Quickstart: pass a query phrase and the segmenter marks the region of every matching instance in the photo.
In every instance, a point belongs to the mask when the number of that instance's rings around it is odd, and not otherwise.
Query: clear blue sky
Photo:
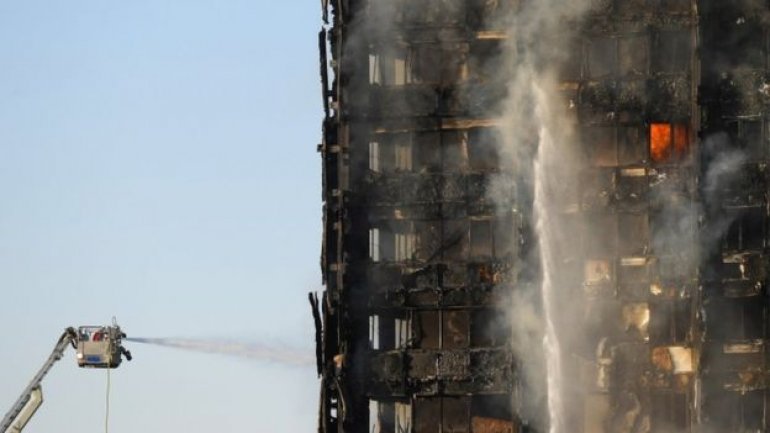
[[[0,2],[0,330],[0,412],[5,412],[49,353],[64,326],[108,323],[114,314],[129,335],[140,337],[223,337],[278,342],[313,351],[313,329],[305,292],[320,289],[319,260],[321,230],[320,159],[314,149],[320,137],[321,106],[316,49],[321,7],[318,1],[90,0],[17,0]],[[112,372],[111,432],[310,432],[316,427],[318,388],[314,368],[299,368],[129,343],[135,359]],[[78,369],[70,350],[43,385],[46,401],[25,432],[103,433],[106,372]]]

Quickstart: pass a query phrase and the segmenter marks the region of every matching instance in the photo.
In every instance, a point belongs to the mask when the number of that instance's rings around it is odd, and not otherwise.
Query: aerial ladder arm
[[[41,383],[56,362],[62,358],[64,352],[69,345],[75,348],[78,336],[74,328],[68,327],[59,339],[49,357],[17,400],[10,411],[5,415],[0,426],[0,433],[17,433],[21,431],[40,405],[42,404],[42,394]]]

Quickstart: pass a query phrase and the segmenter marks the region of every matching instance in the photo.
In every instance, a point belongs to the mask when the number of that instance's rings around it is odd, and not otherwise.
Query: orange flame
[[[674,141],[674,147],[676,152],[679,157],[684,157],[687,152],[689,142],[688,129],[686,125],[680,124],[676,124],[673,131]]]
[[[671,124],[665,123],[653,123],[650,127],[650,155],[652,160],[656,162],[662,162],[670,157],[672,145]]]
[[[686,124],[654,123],[650,125],[650,156],[653,162],[663,162],[672,159],[680,160],[687,155],[689,144],[689,130]]]

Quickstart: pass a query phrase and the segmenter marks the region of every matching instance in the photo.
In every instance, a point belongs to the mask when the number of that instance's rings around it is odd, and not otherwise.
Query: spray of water
[[[554,276],[557,271],[557,264],[553,249],[557,242],[553,228],[559,223],[554,223],[552,216],[555,210],[549,203],[548,184],[553,181],[553,172],[549,173],[548,166],[556,151],[554,140],[549,130],[542,122],[543,117],[549,115],[547,101],[541,89],[535,87],[536,115],[541,121],[541,126],[538,132],[539,140],[538,155],[534,165],[535,186],[534,191],[534,207],[536,223],[536,230],[539,236],[542,273],[542,281],[541,286],[545,325],[544,348],[546,356],[548,409],[549,415],[549,433],[559,433],[565,431],[563,392],[565,388],[561,363],[562,356],[558,330],[554,319],[558,313],[556,288]]]
[[[198,339],[187,338],[124,338],[125,341],[163,346],[191,351],[240,357],[263,362],[300,367],[314,366],[315,362],[312,354],[308,351],[273,345],[249,342],[241,342],[230,340]]]
[[[534,233],[537,239],[537,252],[520,265],[540,269],[539,276],[529,276],[515,288],[508,310],[513,334],[512,347],[520,363],[523,391],[537,404],[525,403],[521,410],[528,423],[539,430],[560,433],[567,431],[573,409],[569,394],[575,385],[564,371],[565,359],[580,337],[578,306],[568,302],[574,282],[567,281],[566,263],[577,255],[578,243],[566,224],[565,208],[574,198],[574,191],[569,190],[577,181],[576,166],[581,163],[574,128],[576,117],[573,106],[559,89],[559,74],[571,55],[568,47],[580,20],[590,7],[590,1],[543,0],[521,4],[512,21],[504,55],[510,68],[504,71],[508,94],[502,110],[503,155],[516,162],[516,167],[533,196]]]

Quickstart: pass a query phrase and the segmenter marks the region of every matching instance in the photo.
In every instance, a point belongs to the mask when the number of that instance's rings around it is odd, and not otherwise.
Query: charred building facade
[[[321,263],[325,289],[321,298],[310,295],[317,327],[318,372],[321,377],[319,432],[448,433],[581,432],[585,433],[770,432],[767,353],[768,203],[767,162],[770,139],[770,5],[766,0],[428,0],[410,1],[324,0],[320,46],[324,118],[322,139],[324,228]]]

